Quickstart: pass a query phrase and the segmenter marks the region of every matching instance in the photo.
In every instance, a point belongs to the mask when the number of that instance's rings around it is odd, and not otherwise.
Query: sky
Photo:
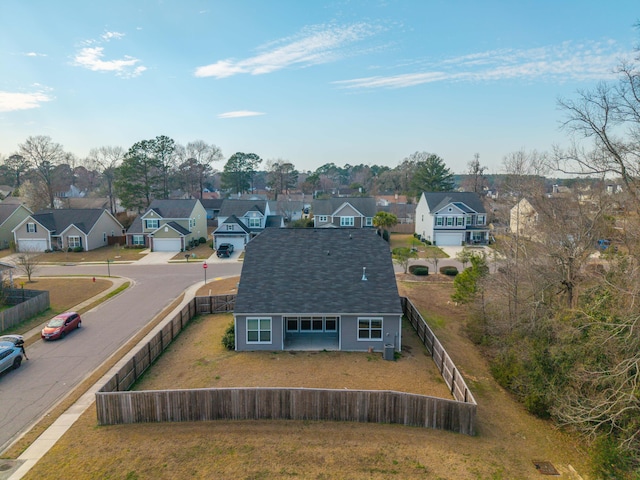
[[[498,0],[33,0],[0,0],[0,159],[10,156],[30,136],[45,135],[82,159],[93,148],[118,145],[127,151],[134,143],[164,134],[182,145],[199,139],[219,147],[224,157],[217,169],[235,152],[256,153],[265,161],[285,160],[301,171],[312,171],[327,163],[396,166],[416,151],[437,154],[453,173],[464,173],[476,154],[488,173],[501,173],[504,156],[519,150],[544,152],[568,143],[568,133],[559,128],[566,117],[557,100],[577,98],[577,92],[593,89],[600,81],[616,81],[615,69],[622,61],[633,59],[640,41],[640,6],[637,0]]]

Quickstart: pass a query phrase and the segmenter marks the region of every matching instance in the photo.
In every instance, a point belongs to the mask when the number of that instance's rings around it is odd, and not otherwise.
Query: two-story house
[[[423,192],[416,207],[415,218],[415,233],[424,239],[440,246],[458,246],[468,244],[487,244],[489,239],[489,230],[486,211],[480,198],[475,192]]]
[[[236,251],[242,251],[247,243],[266,228],[273,227],[284,227],[283,217],[279,215],[273,215],[268,201],[263,200],[225,199],[218,215],[218,226],[213,233],[215,250],[221,243],[228,243],[233,244]]]
[[[317,199],[313,201],[312,208],[314,227],[319,228],[360,228],[373,227],[373,218],[377,212],[376,200],[372,197],[334,197],[327,199]]]
[[[126,233],[127,245],[134,246],[147,247],[156,252],[179,252],[197,244],[201,238],[207,238],[207,212],[198,199],[164,199],[153,201],[146,212],[136,218]]]

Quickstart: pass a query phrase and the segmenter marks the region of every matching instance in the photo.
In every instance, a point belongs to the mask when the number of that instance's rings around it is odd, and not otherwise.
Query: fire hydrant
[[[92,280],[93,282],[94,284],[96,280],[94,276]]]

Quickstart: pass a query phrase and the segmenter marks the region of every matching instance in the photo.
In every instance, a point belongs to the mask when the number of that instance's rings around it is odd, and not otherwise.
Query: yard
[[[260,479],[264,478],[365,479],[541,479],[534,462],[547,461],[552,463],[564,479],[580,478],[574,472],[586,473],[586,456],[579,442],[545,422],[532,417],[491,379],[485,360],[464,335],[465,310],[448,301],[452,285],[400,281],[401,294],[409,296],[420,309],[463,373],[479,404],[477,436],[472,437],[441,431],[401,426],[330,422],[261,421],[221,421],[198,423],[152,424],[97,427],[95,408],[88,410],[25,478],[31,479],[76,478],[117,478],[138,479],[185,478]],[[177,340],[136,387],[143,388],[248,385],[298,385],[343,388],[389,388],[447,395],[440,390],[444,385],[431,366],[426,351],[416,341],[408,326],[404,332],[405,351],[397,362],[386,362],[377,354],[341,354],[333,352],[240,354],[222,350],[220,343],[221,332],[230,321],[228,316],[198,319]],[[232,293],[237,283],[237,277],[207,284],[212,293]]]
[[[411,234],[406,234],[392,233],[390,239],[390,243],[391,249],[402,247],[417,248],[418,258],[422,259],[437,258],[450,258],[447,254],[439,248],[435,246],[426,245],[418,240]]]

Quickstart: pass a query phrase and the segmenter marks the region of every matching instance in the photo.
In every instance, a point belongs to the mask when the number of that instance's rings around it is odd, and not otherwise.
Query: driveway
[[[167,262],[180,252],[150,252],[142,257],[136,261],[136,265],[150,265],[167,264]]]

